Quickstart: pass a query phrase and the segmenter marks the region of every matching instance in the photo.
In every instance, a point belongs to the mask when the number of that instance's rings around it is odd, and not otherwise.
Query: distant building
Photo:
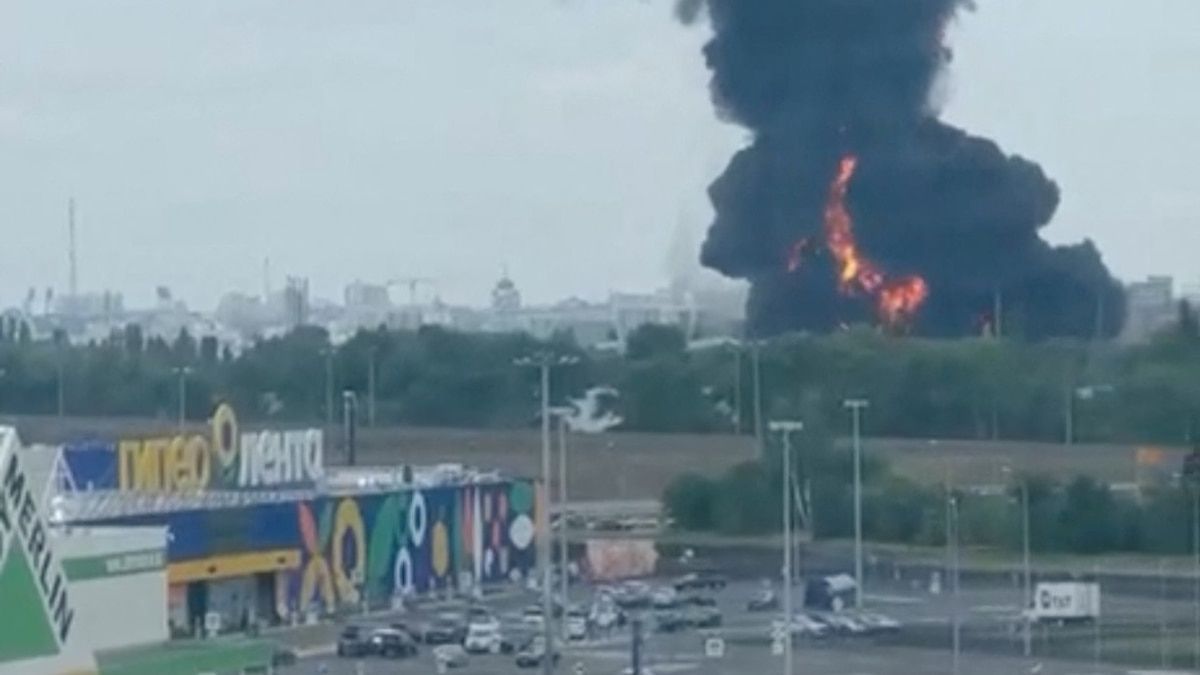
[[[307,278],[299,277],[288,277],[283,294],[284,321],[287,327],[291,328],[307,324],[309,320],[309,283]]]
[[[370,284],[359,281],[355,281],[347,286],[344,291],[345,308],[349,311],[364,310],[385,310],[392,306],[387,286],[382,284]]]
[[[1156,333],[1171,325],[1178,316],[1173,280],[1171,276],[1156,275],[1148,277],[1143,281],[1129,283],[1126,288],[1127,308],[1127,317],[1121,337],[1122,342],[1133,344],[1146,342]]]

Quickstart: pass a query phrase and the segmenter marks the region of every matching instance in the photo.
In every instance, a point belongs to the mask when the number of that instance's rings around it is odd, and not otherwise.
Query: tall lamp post
[[[782,451],[783,504],[782,508],[783,524],[783,624],[785,637],[784,644],[784,675],[791,675],[793,658],[792,637],[793,612],[792,607],[793,584],[792,577],[792,522],[791,461],[791,434],[803,430],[803,423],[795,420],[770,421],[769,428],[771,432],[780,434],[783,446]]]
[[[551,451],[550,402],[550,372],[552,368],[571,365],[578,362],[578,357],[554,355],[548,352],[542,352],[531,356],[515,359],[514,366],[532,368],[540,370],[541,392],[541,424],[542,438],[541,461],[541,480],[543,488],[543,508],[539,509],[538,537],[539,541],[538,554],[542,580],[542,599],[544,623],[544,637],[547,656],[553,653],[553,645],[550,561],[550,540],[548,507],[550,503]],[[547,675],[553,672],[554,665],[551,658],[542,658],[542,671]]]
[[[552,407],[549,412],[557,421],[559,454],[558,473],[558,524],[560,592],[565,611],[568,604],[569,590],[567,520],[569,515],[567,481],[567,417],[573,413],[573,409],[565,406]],[[565,642],[568,638],[566,621],[562,621],[562,638]]]
[[[854,546],[856,591],[855,596],[856,608],[861,610],[863,605],[863,544],[862,521],[862,474],[861,441],[861,415],[863,410],[869,407],[869,402],[864,399],[848,399],[843,402],[843,407],[851,411],[852,420],[853,461],[854,501],[854,521],[855,541]]]
[[[187,390],[186,383],[187,377],[193,370],[187,366],[179,366],[171,369],[178,377],[178,428],[182,431],[186,422],[186,402]]]
[[[1026,610],[1029,608],[1032,598],[1031,575],[1031,549],[1030,514],[1028,484],[1024,478],[1019,478],[1018,483],[1022,523],[1022,600],[1019,606],[1022,610],[1023,624],[1023,653],[1025,657],[1031,656],[1032,648],[1031,618]],[[1012,478],[1014,474],[1010,466],[1004,466],[1003,471],[1008,477]]]
[[[321,354],[324,358],[325,362],[325,380],[324,384],[325,412],[325,419],[326,433],[332,433],[334,422],[334,358],[335,352],[334,347],[330,346],[321,350]]]

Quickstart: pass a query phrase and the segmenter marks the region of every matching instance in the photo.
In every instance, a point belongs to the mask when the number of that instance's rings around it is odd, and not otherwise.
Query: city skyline
[[[714,118],[700,48],[708,29],[676,25],[666,3],[535,3],[518,8],[397,7],[369,1],[351,11],[302,5],[281,16],[270,8],[219,4],[172,13],[130,2],[121,18],[81,2],[65,23],[60,12],[26,3],[1,29],[0,138],[8,148],[0,165],[0,217],[8,224],[0,254],[0,307],[20,305],[28,287],[67,289],[67,199],[78,200],[80,287],[123,292],[130,305],[149,304],[162,284],[197,307],[211,308],[223,291],[261,292],[263,258],[270,258],[277,288],[288,274],[311,278],[314,297],[338,297],[345,283],[409,276],[436,277],[448,303],[481,304],[506,265],[530,302],[661,287],[694,251],[676,241],[698,242],[711,216],[704,191],[746,133]],[[1156,0],[1157,11],[1106,0],[1103,7],[1074,1],[983,2],[951,30],[956,57],[943,88],[948,120],[997,138],[1006,151],[1038,158],[1063,188],[1063,206],[1045,234],[1054,243],[1093,237],[1113,270],[1126,282],[1157,272],[1192,278],[1190,252],[1200,240],[1187,221],[1200,205],[1191,184],[1194,136],[1183,132],[1200,107],[1192,91],[1175,83],[1198,46],[1187,40],[1184,17],[1200,9],[1178,0]],[[1178,56],[1164,67],[1155,58],[1164,50]]]

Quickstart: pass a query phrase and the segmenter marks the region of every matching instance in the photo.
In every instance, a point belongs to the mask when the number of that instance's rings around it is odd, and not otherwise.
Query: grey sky
[[[69,194],[79,201],[81,281],[86,288],[118,288],[135,304],[147,303],[156,284],[167,284],[195,306],[210,307],[223,289],[260,290],[263,258],[269,255],[276,286],[286,273],[309,276],[318,295],[338,296],[345,281],[417,275],[438,277],[447,300],[481,303],[504,263],[533,301],[663,284],[672,243],[700,236],[709,214],[704,190],[744,135],[713,119],[700,50],[706,31],[674,24],[669,2],[629,0],[204,0],[6,0],[0,8],[0,306],[18,303],[29,285],[65,287],[65,210]],[[1091,235],[1123,278],[1162,270],[1191,279],[1198,245],[1200,127],[1200,1],[1182,0],[983,0],[953,33],[958,58],[948,81],[948,118],[1041,162],[1064,187],[1064,205],[1047,235],[1058,242]]]

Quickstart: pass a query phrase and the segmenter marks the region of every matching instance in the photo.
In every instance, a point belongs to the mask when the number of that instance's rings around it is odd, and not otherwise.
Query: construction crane
[[[419,286],[425,285],[434,290],[435,294],[437,293],[437,280],[432,278],[411,276],[413,277],[401,277],[390,279],[384,284],[389,288],[393,286],[402,285],[408,286],[409,292],[409,304],[413,306],[417,305],[417,290]]]

